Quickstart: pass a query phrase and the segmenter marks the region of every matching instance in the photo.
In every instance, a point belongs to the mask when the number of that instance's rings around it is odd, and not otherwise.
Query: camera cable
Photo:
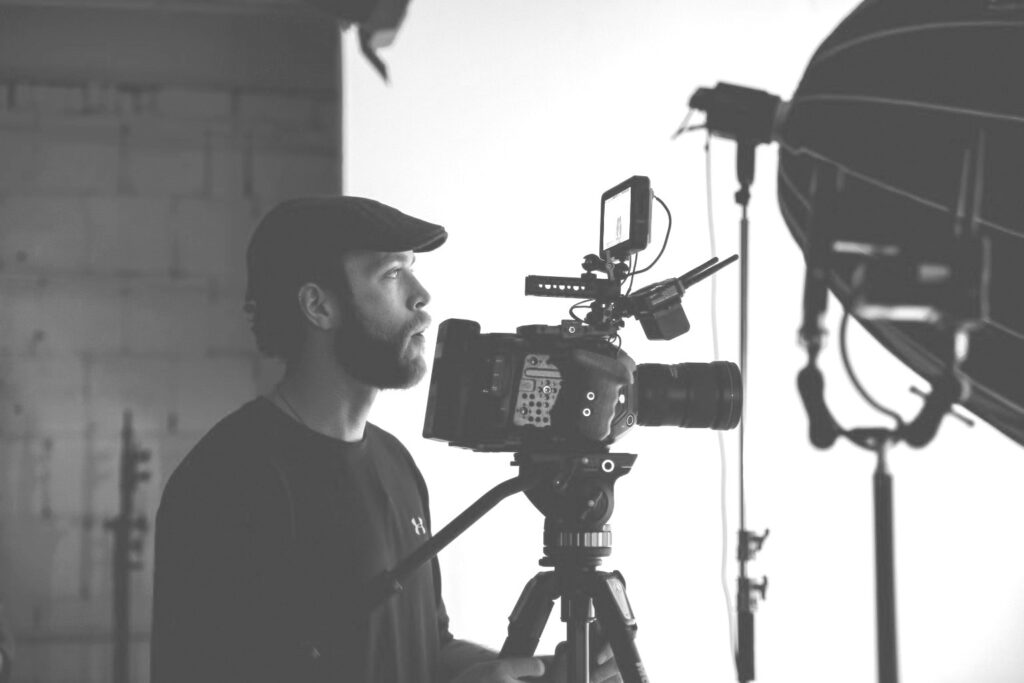
[[[583,323],[585,321],[576,314],[575,311],[577,309],[588,305],[595,300],[591,299],[580,301],[570,307],[569,311],[570,315],[575,321]]]
[[[634,280],[637,257],[636,254],[633,254],[630,259],[629,278],[629,283],[626,292],[627,297],[632,291]]]
[[[663,200],[655,194],[654,199],[661,205],[667,215],[668,223],[665,236],[660,251],[652,262],[645,267],[639,270],[635,270],[631,268],[631,274],[630,289],[632,286],[632,276],[645,273],[651,269],[661,258],[666,248],[671,233],[672,225],[672,216],[671,212]]]

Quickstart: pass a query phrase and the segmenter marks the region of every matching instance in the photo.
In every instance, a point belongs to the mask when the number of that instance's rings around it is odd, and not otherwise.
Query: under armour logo
[[[412,526],[413,524],[414,531],[417,536],[424,535],[427,533],[424,520],[422,517],[415,517],[411,519]]]

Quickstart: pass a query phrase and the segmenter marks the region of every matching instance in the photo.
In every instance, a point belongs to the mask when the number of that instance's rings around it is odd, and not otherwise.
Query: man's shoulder
[[[392,463],[393,471],[402,472],[402,476],[411,476],[422,497],[426,500],[428,495],[426,482],[419,468],[410,452],[396,436],[384,429],[372,423],[367,422],[367,439],[373,439],[374,446],[384,452],[377,455],[386,454],[387,459]]]
[[[267,455],[271,447],[272,431],[268,426],[262,397],[247,402],[215,424],[195,445],[185,456],[169,478],[164,490],[164,498],[173,497],[177,492],[196,494],[205,490],[228,496],[233,491],[240,491],[245,488],[244,483],[256,477],[265,478]]]
[[[277,544],[288,537],[292,508],[287,489],[269,456],[274,442],[274,424],[267,410],[274,408],[262,399],[256,399],[245,404],[222,419],[203,436],[175,468],[163,488],[156,516],[156,536],[158,546],[182,548],[197,543],[224,543],[226,548],[251,542],[263,549],[265,543]]]
[[[383,428],[371,422],[367,422],[365,427],[366,431],[366,438],[370,440],[377,448],[382,447],[409,456],[409,451],[395,435]]]
[[[366,426],[367,437],[371,442],[371,448],[385,452],[390,459],[400,463],[404,467],[410,469],[417,478],[422,478],[419,469],[411,453],[399,439],[390,432],[368,421]]]
[[[182,465],[215,467],[219,465],[230,465],[233,459],[247,456],[248,452],[264,450],[268,433],[266,417],[262,398],[257,398],[247,402],[223,418],[204,434],[182,461]]]

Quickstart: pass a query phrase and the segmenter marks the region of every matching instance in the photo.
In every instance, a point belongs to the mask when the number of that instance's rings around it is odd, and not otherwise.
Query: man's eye
[[[413,273],[414,269],[410,266],[400,266],[389,270],[384,273],[384,277],[390,279],[398,279],[400,275],[404,272]]]

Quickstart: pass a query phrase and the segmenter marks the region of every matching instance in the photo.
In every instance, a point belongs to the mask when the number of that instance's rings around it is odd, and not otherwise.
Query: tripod
[[[649,683],[634,641],[637,625],[625,591],[625,583],[621,573],[599,571],[600,561],[611,553],[611,533],[608,524],[614,506],[613,487],[615,479],[629,471],[636,455],[601,453],[574,457],[517,453],[516,461],[524,475],[534,468],[549,466],[556,457],[566,467],[550,487],[544,486],[529,490],[526,495],[545,516],[543,566],[553,567],[553,571],[542,571],[527,583],[509,619],[508,635],[501,652],[502,657],[533,655],[556,599],[561,600],[561,620],[567,624],[567,682],[588,683],[590,679],[591,627],[596,626],[598,631],[609,643],[625,683]]]
[[[545,516],[544,555],[540,565],[553,567],[555,571],[538,573],[527,585],[510,617],[509,633],[500,656],[529,656],[534,653],[556,598],[562,599],[562,619],[567,623],[568,683],[590,683],[590,627],[595,624],[607,638],[625,683],[650,683],[634,643],[636,626],[621,573],[597,571],[602,559],[611,553],[611,532],[607,524],[614,507],[614,482],[630,470],[637,456],[633,454],[598,452],[589,454],[517,453],[513,464],[520,468],[518,476],[494,487],[398,565],[374,578],[365,588],[361,609],[368,611],[402,589],[402,582],[496,505],[509,496],[522,491]]]

